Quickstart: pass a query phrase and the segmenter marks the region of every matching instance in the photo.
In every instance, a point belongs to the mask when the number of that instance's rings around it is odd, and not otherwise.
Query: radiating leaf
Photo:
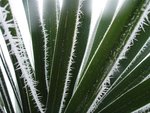
[[[96,112],[100,110],[106,106],[114,100],[125,93],[126,92],[138,84],[140,84],[144,79],[145,78],[150,74],[150,65],[149,67],[150,61],[150,55],[145,58],[147,59],[144,59],[144,61],[138,65],[128,74],[122,79],[121,79],[117,85],[116,85],[111,89],[110,90],[108,93],[109,94],[106,94],[105,98],[101,100],[102,102],[102,104],[100,104],[98,110],[97,108]],[[144,91],[143,93],[145,93]]]
[[[29,101],[28,99],[31,97],[28,97],[27,92],[29,95],[29,91],[32,95],[32,98],[35,102],[39,110],[39,111],[43,112],[44,110],[42,105],[40,101],[35,87],[36,85],[36,83],[33,77],[34,77],[33,68],[32,70],[31,64],[26,51],[18,25],[11,12],[10,7],[7,0],[2,0],[4,1],[0,1],[0,21],[1,25],[0,25],[2,32],[3,36],[5,39],[8,49],[10,53],[11,59],[16,70],[16,77],[18,81],[19,87],[22,94],[21,97],[24,103],[23,104],[25,103],[25,107],[24,111],[30,112],[29,104],[28,105]],[[33,102],[30,98],[30,101],[33,105]],[[25,86],[27,86],[26,88],[22,88]],[[27,87],[28,89],[28,90],[26,89]],[[33,106],[32,108],[34,108]]]
[[[117,8],[118,2],[118,0],[109,0],[111,1],[107,1],[105,6],[102,12],[102,14],[100,14],[94,29],[92,33],[92,36],[90,37],[89,44],[86,49],[86,53],[85,53],[83,62],[81,66],[77,81],[79,84],[80,79],[81,80],[83,73],[85,70],[92,57],[98,46],[98,45],[101,41],[106,31],[113,20],[113,19],[116,15],[115,13]]]
[[[2,74],[3,74],[0,66],[0,91],[3,98],[3,99],[7,112],[11,113],[15,113],[12,103],[11,99],[9,98],[11,98],[8,92],[8,87],[7,89],[6,83]]]
[[[74,34],[74,39],[75,39],[73,43],[69,62],[68,65],[66,77],[65,84],[64,88],[63,95],[61,102],[60,110],[62,113],[65,109],[71,97],[76,86],[75,85],[75,81],[76,81],[79,70],[83,56],[85,52],[85,49],[87,45],[87,41],[89,36],[89,32],[91,19],[91,11],[90,13],[91,7],[91,0],[85,0],[87,1],[80,0],[79,3],[77,14],[75,29]]]
[[[12,88],[14,92],[15,97],[14,101],[16,98],[16,107],[18,105],[19,108],[22,112],[22,104],[20,96],[18,91],[17,90],[16,86],[13,80],[12,76],[8,67],[5,59],[4,60],[4,56],[0,45],[0,59],[3,65],[7,75]]]
[[[149,86],[150,82],[150,79],[147,80],[142,83],[137,85],[127,92],[125,93],[127,94],[122,95],[115,100],[114,102],[109,104],[106,108],[100,111],[99,113],[111,113],[113,110],[113,113],[120,113],[118,112],[125,113],[130,112],[140,107],[144,106],[144,105],[149,103],[150,101],[150,84]]]
[[[46,83],[45,68],[45,58],[44,60],[45,56],[44,39],[42,27],[40,20],[38,5],[38,1],[34,0],[27,0],[22,3],[24,3],[24,7],[26,11],[26,15],[28,19],[28,22],[29,26],[32,39],[33,49],[34,58],[35,74],[36,78],[35,76],[37,83],[38,81],[37,88],[40,92],[41,97],[42,96],[41,100],[43,104],[46,104],[47,96],[48,92],[47,91]]]
[[[123,42],[127,40],[129,38],[127,37],[130,33],[129,30],[132,30],[137,22],[138,21],[138,17],[137,12],[145,5],[144,1],[136,1],[126,0],[123,5],[120,9],[114,21],[110,25],[109,29],[108,29],[98,47],[86,69],[77,89],[77,90],[71,99],[69,104],[65,112],[67,113],[74,112],[81,112],[85,109],[84,113],[86,111],[96,96],[98,90],[107,73],[108,73],[110,69],[112,64],[114,63],[115,59],[118,55],[121,49],[124,45],[120,44]],[[129,29],[128,30],[126,26],[131,22],[133,23],[133,26]],[[125,30],[127,32],[126,36],[122,36],[124,35],[122,34]],[[133,17],[134,19],[136,14],[137,15],[135,20],[133,22]]]
[[[59,24],[58,31],[55,44],[54,55],[52,65],[52,72],[50,76],[51,76],[50,83],[48,106],[47,113],[51,113],[58,112],[61,102],[64,86],[67,70],[69,59],[71,55],[71,49],[73,45],[74,42],[75,44],[75,40],[76,40],[74,36],[75,30],[75,25],[78,7],[79,1],[77,0],[76,1],[72,0],[65,0],[63,3],[63,5],[61,11]]]
[[[50,78],[50,74],[52,70],[51,70],[53,58],[54,49],[56,37],[57,29],[58,29],[59,17],[60,13],[58,7],[59,9],[58,5],[59,6],[58,0],[44,0],[43,3],[43,16],[42,21],[43,27],[42,25],[43,29],[44,39],[44,43],[45,57],[44,55],[45,63],[45,70],[46,80],[47,90],[49,90],[49,83],[51,76]]]

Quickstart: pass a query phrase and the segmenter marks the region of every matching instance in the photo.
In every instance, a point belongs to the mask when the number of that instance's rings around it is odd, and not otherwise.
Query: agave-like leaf
[[[133,110],[137,110],[135,109],[142,107],[140,106],[144,106],[144,105],[149,103],[150,99],[150,84],[149,86],[150,82],[150,79],[147,80],[138,84],[124,94],[119,97],[114,101],[105,107],[105,108],[98,112],[99,113],[109,113],[113,111],[113,113],[119,113],[119,112],[123,113],[132,112]]]
[[[21,80],[20,78],[21,74],[19,73],[22,73],[18,70],[16,71],[15,71],[17,75],[17,77],[16,75],[17,81],[19,85],[19,89],[21,92],[20,93],[22,102],[23,101],[24,101],[23,105],[24,103],[23,107],[24,111],[25,111],[29,112],[29,108],[27,100],[26,91],[26,90],[22,88],[26,85],[24,85],[24,80]],[[3,9],[2,7],[0,11],[2,11],[4,13],[9,14],[9,11],[7,11],[8,9],[8,5],[6,5]],[[13,55],[11,56],[14,62],[14,65],[13,65],[17,70],[18,66],[16,65],[16,61]],[[10,47],[10,45],[6,46],[9,48],[9,52],[11,50]],[[5,14],[4,16],[0,16],[6,18],[7,17]],[[5,1],[6,2],[3,1],[5,5],[5,2],[8,3]],[[2,30],[1,28],[0,32]],[[11,14],[10,17],[12,16]]]
[[[74,87],[77,87],[77,85],[80,81],[82,77],[83,73],[85,70],[94,53],[95,52],[97,47],[98,47],[98,45],[101,41],[103,37],[111,22],[112,20],[113,22],[114,16],[115,18],[117,12],[116,11],[118,3],[118,0],[109,0],[111,1],[107,1],[105,6],[103,10],[98,19],[94,29],[92,33],[92,36],[90,38],[89,43],[88,41],[89,44],[86,49],[86,52],[85,52],[83,61],[80,69],[76,83],[76,86]]]
[[[103,87],[99,92],[98,96],[97,97],[97,102],[95,102],[95,104],[102,101],[103,95],[105,95],[108,91],[110,89],[113,87],[125,77],[137,64],[141,62],[144,57],[146,57],[150,50],[149,49],[149,30],[148,22],[145,26],[143,20],[144,21],[147,21],[148,18],[149,4],[147,5],[145,5],[146,10],[145,8],[144,12],[142,8],[141,12],[143,12],[136,26],[131,34],[129,39],[126,44],[123,48],[120,54],[114,64],[111,70],[108,74],[104,81],[103,80],[102,87]],[[145,30],[143,31],[141,25],[142,27],[143,25]],[[99,106],[102,107],[102,105]],[[137,35],[138,34],[140,35]],[[103,103],[104,105],[104,102]]]
[[[48,105],[50,106],[50,110],[46,111],[49,112],[57,112],[58,109],[60,111],[61,113],[61,109],[63,109],[63,101],[65,102],[65,96],[63,96],[67,94],[67,89],[69,88],[72,69],[72,65],[74,61],[76,44],[78,43],[77,35],[78,26],[80,21],[78,21],[80,13],[80,9],[83,1],[82,0],[79,2],[78,0],[76,1],[71,0],[67,0],[63,2],[63,5],[61,11],[59,24],[58,31],[56,39],[54,54],[54,59],[52,63],[52,69],[50,86],[49,101]],[[61,106],[60,110],[59,109],[60,105],[62,105]],[[57,66],[57,70],[56,68]],[[68,70],[67,68],[68,66]]]
[[[96,112],[100,110],[106,106],[121,95],[122,95],[129,90],[138,84],[146,80],[144,79],[147,78],[147,77],[150,73],[150,65],[149,67],[150,59],[150,55],[147,56],[147,57],[143,59],[142,63],[140,63],[128,74],[122,79],[121,79],[117,85],[116,85],[111,89],[110,90],[108,93],[108,96],[107,93],[105,97],[104,95],[105,98],[100,100],[102,101],[100,102],[102,102],[99,106],[99,107],[96,111]],[[143,93],[145,93],[144,91]],[[136,96],[135,97],[136,99]]]
[[[74,34],[74,41],[72,45],[70,59],[68,63],[68,66],[66,76],[65,84],[64,88],[63,95],[61,102],[60,111],[58,112],[64,112],[65,109],[73,93],[73,91],[75,87],[75,82],[78,74],[82,59],[83,59],[83,55],[84,55],[87,42],[89,36],[89,32],[91,19],[91,0],[80,0],[79,3],[77,14],[76,21],[75,29]]]
[[[21,113],[112,113],[125,113],[130,112],[134,113],[141,112],[147,112],[150,108],[149,104],[150,100],[149,93],[150,95],[150,36],[149,27],[150,21],[150,0],[124,0],[123,4],[119,9],[118,6],[119,0],[108,0],[107,4],[99,18],[90,38],[89,33],[91,18],[91,6],[91,0],[63,0],[63,5],[61,9],[60,8],[59,0],[43,0],[43,16],[40,18],[39,11],[39,1],[35,0],[22,0],[26,14],[30,33],[32,40],[34,56],[34,66],[32,67],[16,20],[11,10],[11,5],[13,4],[7,5],[9,0],[0,0],[0,37],[4,38],[9,52],[14,70],[15,68],[16,82],[12,77],[8,63],[6,60],[0,45],[0,112],[8,112],[12,113],[16,112]],[[7,87],[11,87],[12,95],[9,92]],[[46,109],[43,108],[45,104]]]
[[[11,98],[9,93],[8,92],[8,88],[6,84],[6,80],[5,82],[3,75],[1,67],[2,68],[1,66],[0,69],[0,91],[5,105],[7,112],[14,113],[15,113],[14,107],[13,107]]]
[[[39,13],[38,1],[36,0],[23,0],[25,11],[26,9],[26,16],[28,20],[28,23],[31,36],[32,40],[33,48],[34,64],[35,70],[35,76],[37,83],[38,81],[37,88],[41,94],[41,100],[43,104],[46,104],[47,97],[48,91],[47,92],[46,78],[47,80],[45,69],[45,49],[48,49],[44,47],[45,43],[45,38],[43,34],[43,30],[41,21]]]
[[[6,103],[6,100],[5,103],[3,102],[5,104],[9,106],[9,107],[12,106],[11,108],[13,108],[13,109],[12,113],[13,111],[16,112],[23,113],[21,101],[17,91],[16,87],[12,78],[10,74],[9,75],[10,71],[9,72],[8,68],[6,68],[7,65],[4,58],[2,57],[3,55],[1,50],[0,57],[0,68],[2,73],[1,73],[0,77],[3,84],[1,84],[2,91],[1,89],[1,91],[3,95],[2,101],[3,101],[3,97],[5,101],[6,99],[8,103]],[[5,94],[8,96],[10,97],[4,97],[4,95]],[[4,90],[3,87],[4,88],[6,88],[5,92]],[[4,105],[3,107],[5,107]],[[2,86],[3,85],[5,86]]]
[[[87,67],[76,91],[71,99],[69,104],[65,112],[68,113],[73,112],[71,111],[78,112],[86,112],[86,109],[89,108],[90,104],[91,103],[92,103],[97,94],[99,90],[99,88],[102,82],[106,76],[108,72],[109,72],[111,67],[115,61],[116,58],[120,52],[124,45],[122,43],[127,41],[129,37],[128,37],[139,19],[139,15],[141,15],[141,13],[138,13],[145,3],[144,1],[134,1],[126,0],[123,5],[120,9],[117,15],[114,20],[110,25],[105,34],[97,49]],[[126,26],[131,22],[133,23],[129,30],[128,30]],[[125,37],[124,34],[121,34],[125,31],[127,31],[124,33],[127,33]],[[133,22],[133,18],[135,19]]]
[[[22,105],[20,95],[18,93],[16,86],[14,82],[10,71],[8,67],[5,59],[4,60],[4,55],[2,51],[1,46],[0,47],[0,58],[5,70],[6,70],[6,75],[7,73],[8,78],[13,90],[15,97],[16,101],[16,105],[18,105],[18,106],[22,113]]]
[[[49,84],[50,79],[49,81],[50,77],[51,79],[50,74],[52,70],[51,70],[54,52],[54,48],[55,44],[56,36],[57,31],[59,22],[60,9],[59,5],[60,5],[58,0],[44,0],[43,3],[43,12],[42,25],[44,37],[44,41],[45,57],[45,66],[46,82],[48,92],[49,90]]]
[[[19,86],[20,84],[20,89],[19,89],[22,93],[21,97],[25,105],[23,106],[25,112],[30,112],[28,104],[29,102],[29,97],[27,97],[27,93],[31,92],[33,99],[35,102],[39,110],[39,111],[44,112],[43,106],[40,101],[37,92],[36,87],[35,89],[36,83],[33,77],[34,77],[33,69],[32,68],[23,42],[22,37],[20,33],[19,28],[16,22],[16,21],[12,15],[10,8],[10,7],[7,0],[2,0],[4,1],[0,1],[0,24],[1,22],[0,26],[2,31],[3,37],[4,37],[7,44],[8,50],[10,51],[10,55],[14,66],[16,70],[16,77],[18,81]],[[24,86],[28,86],[24,89],[23,88]],[[30,102],[33,103],[33,100],[32,102],[30,98]],[[27,89],[28,87],[28,91]],[[19,80],[20,79],[22,80]]]

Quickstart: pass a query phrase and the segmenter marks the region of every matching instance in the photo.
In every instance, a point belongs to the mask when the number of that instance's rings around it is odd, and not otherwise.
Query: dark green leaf
[[[67,113],[74,112],[81,112],[85,109],[88,109],[90,105],[96,96],[98,92],[97,91],[99,88],[106,75],[109,71],[111,67],[111,66],[115,60],[115,59],[118,55],[120,51],[123,46],[122,42],[126,41],[128,39],[128,35],[130,35],[130,33],[127,28],[128,23],[133,22],[133,26],[130,29],[132,30],[138,20],[138,18],[133,21],[131,20],[138,14],[137,12],[143,7],[144,1],[136,1],[126,0],[118,13],[113,23],[111,23],[109,28],[105,34],[102,40],[87,67],[76,91],[71,99],[69,104],[65,112]],[[123,32],[125,31],[127,32],[127,36],[123,36]],[[86,112],[86,111],[87,110],[83,111]]]
[[[50,83],[48,106],[47,113],[51,113],[58,112],[61,104],[62,94],[63,94],[64,86],[67,70],[69,59],[69,58],[71,54],[71,49],[73,44],[73,40],[75,29],[75,25],[77,13],[79,1],[77,0],[65,0],[63,3],[63,5],[61,11],[59,24],[58,31],[55,44],[54,52],[54,56],[52,60],[52,72],[50,76],[51,76]]]
[[[134,110],[135,110],[140,107],[144,106],[144,105],[149,103],[150,101],[150,79],[147,80],[141,83],[134,87],[123,95],[122,95],[119,97],[112,103],[111,103],[105,108],[98,113],[112,113],[113,110],[113,113],[128,113]]]
[[[24,1],[24,6],[27,12],[26,14],[28,19],[28,23],[30,28],[30,31],[32,39],[33,49],[34,57],[34,61],[35,71],[36,81],[38,81],[37,89],[40,91],[40,95],[42,96],[41,100],[43,104],[46,104],[47,96],[48,92],[47,91],[46,84],[45,80],[46,82],[45,69],[45,58],[44,60],[45,56],[44,39],[43,35],[42,26],[40,20],[38,5],[38,2],[35,0],[28,0]]]
[[[7,89],[6,83],[4,79],[3,74],[1,68],[0,69],[0,91],[3,98],[3,99],[7,112],[11,113],[15,113],[12,103],[11,99],[9,98],[11,98],[8,92],[8,87]]]
[[[51,71],[52,64],[52,60],[54,53],[53,55],[54,51],[54,48],[56,37],[57,30],[58,26],[59,18],[58,18],[59,16],[57,15],[60,15],[58,11],[59,10],[57,6],[59,6],[58,1],[59,0],[44,0],[43,3],[43,26],[44,34],[45,38],[44,36],[44,42],[45,56],[44,60],[45,58],[45,64],[46,68],[45,66],[46,73],[45,73],[47,77],[46,80],[47,84],[47,88],[49,91],[49,84],[50,74],[52,70]]]
[[[84,72],[86,68],[91,59],[95,52],[105,33],[108,28],[110,24],[113,20],[112,20],[115,16],[115,12],[117,8],[118,2],[118,0],[111,0],[107,2],[105,7],[102,12],[102,14],[100,14],[94,29],[92,33],[91,39],[88,41],[90,41],[89,46],[85,49],[87,50],[84,56],[85,57],[82,65],[80,71],[79,76],[78,74],[79,78],[77,78],[81,80],[83,74],[83,70]],[[79,82],[79,80],[76,81]]]

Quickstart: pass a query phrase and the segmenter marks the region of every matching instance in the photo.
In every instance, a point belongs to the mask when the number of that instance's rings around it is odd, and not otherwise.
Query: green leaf
[[[58,11],[59,10],[58,7],[59,5],[58,0],[44,0],[43,3],[43,19],[42,19],[44,35],[44,41],[45,57],[45,70],[46,74],[45,72],[47,79],[46,77],[47,81],[46,79],[47,90],[49,90],[49,82],[51,77],[50,76],[52,64],[52,60],[54,53],[53,55],[54,51],[54,47],[56,38],[56,36],[59,20],[59,15],[60,15]]]
[[[24,112],[28,112],[30,113],[29,110],[29,106],[27,100],[26,91],[23,87],[25,86],[23,78],[22,79],[20,78],[22,74],[21,70],[16,70],[15,73],[16,74],[17,82],[19,87],[21,99],[24,103],[22,103],[23,109]],[[12,47],[10,45],[9,41],[6,39],[5,39],[7,46],[9,52],[11,53],[10,56],[13,63],[14,69],[17,69],[18,67],[18,65],[16,63],[17,61],[15,56],[13,55],[12,55],[11,51],[12,53],[11,49]],[[5,8],[0,10],[0,11],[4,10],[4,11],[8,12],[6,11],[10,11],[10,7],[6,4],[8,4],[8,1],[6,0],[2,0],[4,1],[0,1],[0,7],[1,7]],[[12,14],[13,13],[9,12],[6,17],[7,17],[6,20],[12,19]],[[14,29],[9,29],[11,30],[10,33],[15,34],[16,32],[15,33]],[[1,28],[0,32],[1,34],[3,30],[4,33],[4,30],[1,25],[0,28]],[[7,35],[3,34],[3,39],[5,35],[6,37],[8,34]],[[11,22],[10,23],[11,25]]]
[[[111,113],[113,110],[113,113],[127,113],[137,109],[138,108],[145,105],[146,103],[147,105],[150,101],[150,79],[149,79],[145,81],[132,88],[132,89],[128,91],[123,95],[121,95],[121,96],[117,98],[118,99],[112,102],[114,103],[111,103],[105,108],[98,113]]]
[[[24,2],[24,8],[25,8],[27,12],[26,13],[27,19],[28,17],[28,22],[29,26],[32,39],[33,49],[34,58],[35,74],[36,81],[38,82],[37,88],[39,91],[42,98],[41,99],[42,103],[45,104],[46,104],[47,96],[48,92],[47,89],[46,84],[45,80],[46,82],[45,69],[45,61],[44,57],[45,59],[44,41],[42,27],[40,20],[38,5],[38,2],[34,0],[27,0],[25,1]]]
[[[128,74],[117,83],[119,84],[117,84],[112,88],[110,90],[104,97],[101,101],[103,102],[99,105],[99,108],[95,111],[97,112],[104,108],[106,106],[110,103],[117,99],[120,96],[124,94],[126,94],[124,93],[131,89],[138,84],[140,84],[150,73],[150,65],[149,67],[150,61],[150,55],[148,56],[139,64]],[[143,93],[145,93],[144,91]]]
[[[6,83],[3,76],[2,70],[0,67],[0,91],[5,105],[7,112],[14,113],[15,113],[14,110],[11,99],[9,98],[11,98],[8,92],[8,87],[7,89]]]
[[[125,76],[127,74],[144,58],[149,52],[148,45],[149,47],[149,39],[150,41],[149,36],[150,36],[149,27],[149,23],[150,25],[149,20],[150,16],[149,14],[150,2],[148,1],[143,8],[140,12],[142,12],[142,15],[140,17],[138,22],[136,26],[132,32],[130,36],[130,39],[132,39],[132,41],[128,41],[126,45],[124,47],[121,53],[118,58],[123,56],[123,54],[125,54],[123,59],[120,60],[119,63],[120,66],[119,71],[118,71],[113,74],[114,78],[115,76],[117,77],[122,74],[123,75]],[[145,9],[144,11],[142,10]]]
[[[81,0],[78,7],[77,17],[76,20],[76,24],[74,34],[75,41],[72,46],[71,54],[69,64],[68,62],[68,67],[66,77],[65,84],[64,88],[63,95],[61,102],[61,104],[60,108],[61,112],[64,112],[65,109],[73,93],[73,92],[75,85],[75,84],[79,70],[81,63],[82,60],[84,55],[86,46],[87,46],[87,42],[89,34],[90,25],[91,19],[91,0],[81,1],[83,0]]]
[[[85,49],[87,50],[84,56],[83,64],[82,64],[79,75],[77,76],[79,76],[77,80],[78,84],[79,83],[81,79],[83,74],[83,70],[84,72],[86,68],[91,59],[95,52],[105,33],[109,26],[115,16],[115,12],[117,8],[118,2],[118,0],[109,0],[111,1],[107,1],[105,7],[99,17],[95,26],[94,31],[93,29],[92,35],[89,41],[90,41],[89,46]],[[79,78],[80,80],[78,80]]]
[[[115,19],[108,29],[98,47],[87,67],[76,91],[72,97],[68,106],[65,112],[65,113],[76,112],[83,112],[84,108],[85,109],[88,109],[90,105],[90,102],[92,105],[92,103],[98,92],[97,92],[100,86],[106,75],[109,71],[115,60],[121,50],[121,49],[124,45],[125,44],[120,44],[125,41],[126,42],[129,37],[128,38],[128,35],[132,34],[128,31],[133,29],[138,20],[138,18],[134,19],[136,20],[132,21],[133,19],[132,18],[136,16],[137,17],[139,13],[136,13],[145,5],[144,1],[136,1],[126,0],[123,5],[120,9]],[[130,29],[129,29],[126,27],[131,21],[133,24]],[[127,32],[127,36],[122,36],[124,35],[122,34],[126,31]],[[86,111],[86,110],[84,111],[85,113]]]
[[[0,58],[3,65],[8,78],[14,93],[16,101],[16,106],[18,106],[18,109],[21,110],[22,113],[22,104],[20,96],[18,91],[17,90],[16,86],[14,82],[10,71],[6,62],[6,59],[5,61],[4,55],[2,51],[1,46],[0,47]]]
[[[0,0],[0,35],[3,39],[0,46],[0,112],[6,112],[11,113],[15,112],[22,113],[102,113],[126,113],[134,111],[143,112],[142,110],[146,111],[150,101],[149,93],[150,75],[150,34],[149,30],[150,26],[150,0],[124,0],[122,6],[118,8],[118,0],[108,0],[107,4],[102,13],[99,17],[91,36],[89,38],[89,32],[92,12],[91,5],[91,0],[63,0],[63,6],[60,8],[59,0],[43,0],[43,17],[40,17],[39,4],[41,2],[34,0],[22,0],[28,23],[30,34],[32,38],[32,42],[34,55],[34,66],[32,66],[24,45],[24,41],[22,37],[16,20],[14,14],[11,13],[12,2],[7,0]],[[13,67],[13,68],[8,67],[9,61],[1,48],[3,45],[7,48],[6,52],[9,53]],[[12,69],[16,76],[16,81],[12,79],[13,74]],[[11,90],[13,94],[9,94]],[[10,4],[10,6],[5,4]]]
[[[10,7],[7,0],[2,0],[4,1],[0,1],[0,8],[1,6],[0,15],[0,19],[1,25],[0,27],[4,38],[7,45],[8,51],[10,52],[10,56],[15,70],[17,81],[18,82],[21,93],[21,97],[23,101],[23,105],[24,103],[25,105],[23,109],[29,113],[30,113],[30,109],[29,106],[37,111],[33,105],[33,99],[34,100],[39,110],[39,111],[43,112],[43,107],[39,99],[36,88],[36,83],[34,79],[34,73],[29,59],[26,51],[22,37],[17,23],[11,12]],[[31,96],[33,97],[28,97],[28,95],[26,95],[30,93],[32,94]],[[32,106],[29,105],[29,102],[32,102],[30,103]],[[27,86],[26,88],[22,88],[25,86]]]
[[[105,93],[107,96],[107,92],[110,92],[111,94],[111,88],[115,87],[118,83],[119,82],[131,72],[144,58],[148,55],[150,51],[149,47],[150,41],[149,34],[150,36],[149,28],[147,20],[149,18],[147,13],[148,13],[150,3],[147,2],[147,4],[145,4],[145,8],[146,8],[143,12],[143,9],[141,10],[142,14],[140,17],[138,22],[132,32],[129,39],[126,44],[123,48],[120,54],[115,62],[115,63],[105,79],[102,84],[101,89],[97,97],[97,103],[101,102],[103,100],[103,96],[105,99]],[[102,104],[100,104],[98,109],[102,108],[104,104],[105,105],[106,105],[104,101]],[[144,28],[144,30],[140,27],[143,26]],[[111,100],[109,99],[108,99],[109,101]],[[144,20],[144,25],[143,23]],[[108,103],[107,99],[106,100]],[[99,97],[99,101],[98,99]],[[139,34],[141,35],[138,35]]]
[[[64,88],[65,81],[67,70],[69,59],[69,58],[71,55],[72,47],[74,42],[74,38],[76,18],[78,7],[79,1],[77,0],[65,0],[63,3],[63,5],[61,11],[59,24],[58,31],[55,44],[54,55],[52,65],[52,70],[50,82],[49,97],[47,105],[50,107],[47,107],[47,113],[51,113],[58,112],[61,104],[62,96]]]

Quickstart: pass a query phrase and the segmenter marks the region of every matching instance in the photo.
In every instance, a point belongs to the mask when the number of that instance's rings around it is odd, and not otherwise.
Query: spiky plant
[[[20,27],[12,10],[12,4],[7,0],[0,0],[0,36],[1,40],[0,51],[0,113],[130,113],[148,113],[150,110],[150,33],[150,0],[124,0],[123,4],[119,7],[118,6],[119,0],[109,0],[98,19],[91,36],[89,36],[91,17],[91,4],[92,0],[63,0],[62,8],[60,8],[60,4],[58,0],[43,0],[43,18],[39,17],[38,0],[22,0],[27,20],[32,41],[33,54],[33,58],[29,58],[30,54],[28,53],[25,45],[23,36],[20,31]],[[2,45],[6,47],[7,44],[7,50],[4,51]],[[10,69],[10,63],[14,65]],[[8,52],[10,57],[7,56]],[[11,63],[9,60],[11,57]]]

